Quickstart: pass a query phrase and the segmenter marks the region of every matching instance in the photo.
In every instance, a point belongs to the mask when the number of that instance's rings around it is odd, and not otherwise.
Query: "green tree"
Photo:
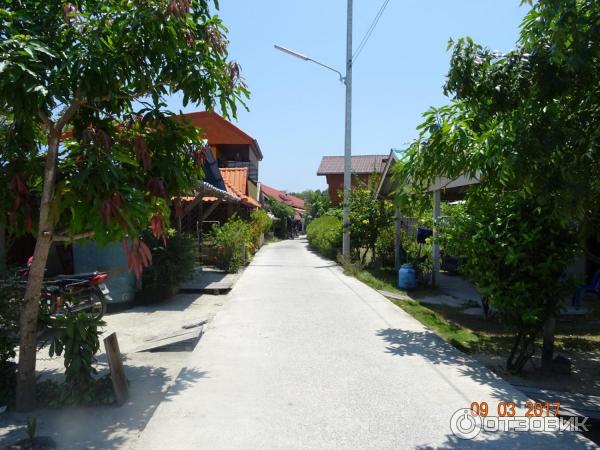
[[[454,46],[445,92],[453,98],[450,105],[429,110],[420,128],[420,138],[408,151],[408,162],[399,175],[403,183],[400,194],[406,199],[420,196],[437,176],[445,176],[452,179],[464,174],[479,178],[481,185],[471,188],[466,207],[471,221],[463,225],[479,227],[463,247],[465,253],[475,256],[473,249],[479,246],[478,260],[482,269],[472,266],[471,275],[479,278],[479,286],[498,310],[506,312],[505,319],[516,329],[515,348],[508,362],[509,367],[521,369],[531,353],[529,343],[544,330],[543,362],[548,365],[553,359],[553,326],[561,298],[560,293],[567,285],[562,274],[575,247],[591,233],[597,232],[600,215],[598,172],[600,168],[600,54],[600,4],[593,0],[528,1],[532,6],[523,23],[517,48],[505,54],[495,52],[475,43],[469,38],[460,39]],[[513,267],[538,268],[535,273],[525,269],[511,273],[511,285],[503,285],[503,278]],[[526,252],[527,248],[544,249],[545,265]],[[540,283],[556,287],[554,294],[540,287]],[[501,292],[510,288],[512,298]],[[530,336],[520,341],[523,333]]]
[[[192,190],[202,174],[199,164],[201,137],[198,130],[170,118],[163,100],[166,95],[180,93],[184,103],[202,104],[207,110],[218,106],[224,114],[235,113],[236,101],[247,94],[237,63],[227,61],[227,42],[221,20],[212,14],[209,0],[84,0],[69,2],[54,0],[17,0],[0,8],[0,109],[12,116],[20,145],[2,148],[2,160],[8,162],[12,229],[25,228],[37,236],[20,323],[20,343],[17,405],[20,410],[31,409],[35,398],[36,327],[39,295],[50,245],[54,242],[93,236],[98,242],[123,241],[129,256],[130,266],[139,274],[150,258],[150,250],[138,237],[149,222],[155,235],[161,236],[169,217],[170,198]],[[31,161],[39,159],[44,162],[31,167]]]
[[[327,191],[322,191],[316,190],[311,192],[309,198],[307,202],[308,210],[308,215],[313,219],[323,216],[326,212],[332,208],[332,204]]]
[[[376,243],[380,233],[384,228],[393,222],[394,210],[392,202],[385,200],[376,199],[374,195],[377,183],[377,177],[372,177],[368,183],[363,183],[352,190],[350,200],[350,233],[352,237],[352,248],[356,258],[360,259],[362,263],[366,262],[367,255],[371,252],[372,261],[376,259]]]

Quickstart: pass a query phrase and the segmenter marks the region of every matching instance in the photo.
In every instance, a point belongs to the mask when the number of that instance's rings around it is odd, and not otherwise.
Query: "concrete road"
[[[165,352],[136,352],[139,348],[147,345],[148,341],[186,331],[181,327],[212,319],[228,298],[224,296],[180,294],[163,303],[137,307],[105,316],[104,337],[113,332],[117,332],[120,349],[124,356],[125,373],[130,383],[130,398],[122,407],[106,406],[54,409],[38,409],[34,413],[20,414],[12,411],[0,415],[0,449],[27,437],[26,426],[28,418],[33,416],[37,418],[37,436],[51,436],[59,449],[97,449],[134,448],[140,432],[144,427],[191,356],[191,351],[186,348],[178,348]],[[54,379],[59,382],[63,381],[64,367],[64,357],[48,357],[48,348],[44,347],[38,353],[37,370],[42,379]],[[109,371],[103,344],[101,345],[97,367],[100,377]]]
[[[492,373],[439,339],[419,323],[369,287],[345,275],[334,263],[311,252],[303,239],[268,245],[260,251],[232,291],[228,302],[214,319],[190,360],[151,419],[138,441],[138,449],[268,449],[272,448],[317,449],[409,449],[448,448],[509,449],[596,448],[591,442],[574,433],[481,432],[471,441],[454,436],[449,425],[454,412],[475,402],[487,402],[494,416],[499,401],[523,403],[528,399]],[[467,428],[469,423],[461,420],[460,424]]]

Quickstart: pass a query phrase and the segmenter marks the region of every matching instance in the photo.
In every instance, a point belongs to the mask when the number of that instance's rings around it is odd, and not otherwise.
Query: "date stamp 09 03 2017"
[[[451,417],[450,426],[452,433],[459,438],[467,440],[473,439],[483,431],[488,432],[557,432],[572,431],[577,432],[588,431],[586,424],[588,418],[575,416],[569,417],[559,417],[560,407],[560,402],[541,402],[527,401],[522,409],[518,408],[515,402],[505,402],[501,401],[494,404],[486,402],[472,402],[469,408],[462,408],[456,411]]]

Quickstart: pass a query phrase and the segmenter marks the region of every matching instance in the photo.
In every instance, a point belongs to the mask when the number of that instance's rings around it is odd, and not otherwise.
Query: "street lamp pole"
[[[353,0],[347,0],[347,38],[346,61],[346,74],[344,77],[341,72],[332,67],[315,60],[303,54],[275,44],[276,49],[295,57],[303,60],[315,63],[338,74],[341,82],[345,84],[346,90],[345,113],[345,134],[344,157],[344,178],[343,201],[343,241],[342,252],[344,257],[350,258],[350,206],[351,184],[351,156],[352,94],[352,81],[353,47],[352,39],[353,31]]]
[[[345,79],[346,93],[345,116],[345,136],[344,159],[344,178],[343,213],[343,241],[342,252],[344,257],[350,259],[350,206],[351,184],[351,160],[352,156],[351,151],[352,129],[352,84],[353,46],[352,42],[353,32],[353,0],[348,0],[347,23],[347,40],[346,63],[346,75]]]

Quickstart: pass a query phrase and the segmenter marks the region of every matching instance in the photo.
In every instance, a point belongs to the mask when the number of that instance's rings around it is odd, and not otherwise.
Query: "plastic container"
[[[399,270],[398,277],[398,288],[405,290],[411,290],[416,288],[416,271],[414,267],[410,264],[403,264]]]

